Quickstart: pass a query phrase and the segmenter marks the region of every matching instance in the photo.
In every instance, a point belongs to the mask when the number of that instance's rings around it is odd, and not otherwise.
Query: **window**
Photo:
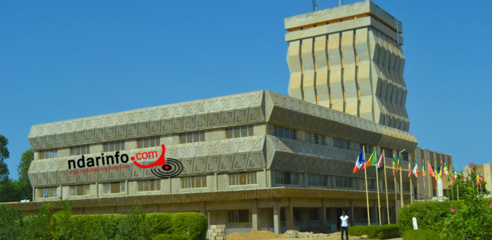
[[[333,145],[335,147],[345,149],[349,149],[348,144],[349,146],[348,141],[340,139],[334,138]]]
[[[289,172],[275,172],[275,179],[277,184],[283,184],[298,185],[302,185],[301,174],[297,173]]]
[[[111,183],[105,183],[103,189],[103,193],[106,194],[111,194],[122,193],[126,192],[125,187],[125,182],[115,182]]]
[[[228,174],[229,181],[229,185],[246,185],[257,184],[257,173],[255,172],[241,172],[239,173],[232,173]]]
[[[78,185],[76,186],[70,186],[69,189],[70,196],[83,196],[90,195],[90,185]]]
[[[44,188],[38,189],[38,197],[41,198],[56,198],[57,196],[57,187],[46,187]]]
[[[70,155],[72,156],[88,154],[90,153],[90,145],[85,145],[81,146],[75,146],[70,148]]]
[[[125,146],[124,141],[116,141],[114,142],[110,142],[104,143],[103,149],[104,147],[104,152],[111,152],[116,151],[125,150]]]
[[[377,190],[376,180],[372,180],[368,179],[367,182],[368,191],[369,190]],[[359,179],[359,187],[358,185],[359,190],[365,190],[365,185],[366,181],[363,179]]]
[[[244,126],[229,128],[226,129],[226,138],[235,138],[253,136],[254,134],[254,130],[253,132],[254,127],[251,125],[247,126]]]
[[[352,188],[352,180],[351,178],[343,177],[336,177],[335,180],[335,187],[338,188]]]
[[[316,134],[306,132],[305,135],[305,142],[318,144],[322,145],[324,144],[323,137],[323,136]]]
[[[408,183],[403,183],[403,191],[406,192],[410,192],[410,184]]]
[[[363,145],[365,150],[365,154],[370,156],[370,154],[372,154],[374,147],[375,146]]]
[[[386,148],[382,148],[382,149],[384,152],[386,158],[392,158],[393,156],[393,150],[391,149]],[[397,155],[396,158],[397,160]]]
[[[401,159],[404,161],[408,161],[409,160],[408,153],[409,152],[405,152],[401,153]]]
[[[206,188],[207,186],[207,176],[203,175],[205,176],[199,176],[183,177],[179,178],[181,179],[181,189],[201,188]]]
[[[205,141],[205,132],[203,131],[195,131],[197,132],[192,132],[184,133],[180,134],[180,143],[189,143]]]
[[[234,223],[249,222],[249,210],[230,210],[229,212],[228,210],[229,222],[230,223]]]
[[[51,149],[53,150],[46,150],[40,151],[39,158],[40,159],[46,159],[53,158],[57,158],[57,150],[55,149]]]
[[[143,138],[137,139],[137,147],[140,148],[146,148],[160,146],[160,137],[150,137],[146,138]]]
[[[294,141],[295,137],[295,130],[287,128],[276,126],[274,126],[274,136],[280,137],[282,138],[293,139]]]
[[[388,180],[386,183],[387,183],[388,187],[388,191],[394,191],[395,189],[395,187],[394,182]]]
[[[138,192],[155,191],[160,191],[161,187],[161,183],[160,180],[157,180],[153,179],[151,180],[147,180],[137,181],[137,190]]]
[[[328,186],[328,184],[327,177],[322,175],[318,175],[308,174],[308,185],[313,186]]]
[[[317,209],[309,209],[309,220],[314,221],[318,221],[319,219],[319,210]]]

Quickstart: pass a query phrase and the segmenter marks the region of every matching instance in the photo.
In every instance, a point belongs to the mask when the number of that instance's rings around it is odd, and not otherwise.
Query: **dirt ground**
[[[254,239],[263,240],[310,240],[316,239],[321,240],[340,240],[341,238],[340,232],[338,232],[330,233],[328,237],[318,238],[287,238],[286,239],[285,234],[278,235],[272,232],[268,231],[252,231],[248,233],[242,232],[237,232],[230,234],[226,236],[226,240],[250,240]],[[362,238],[354,236],[349,236],[349,240],[359,240]],[[394,240],[400,240],[403,238],[394,238],[396,239],[391,239]]]

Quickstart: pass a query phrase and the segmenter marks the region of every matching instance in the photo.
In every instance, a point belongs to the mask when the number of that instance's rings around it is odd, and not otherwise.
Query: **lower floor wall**
[[[200,212],[207,215],[209,225],[226,225],[226,235],[235,232],[248,232],[252,230],[267,230],[277,233],[283,233],[290,229],[306,232],[330,232],[339,231],[341,214],[344,210],[349,217],[350,225],[367,225],[369,214],[371,226],[379,224],[379,210],[381,214],[381,224],[396,223],[396,210],[401,202],[392,200],[388,201],[389,209],[385,200],[381,200],[381,208],[379,209],[377,200],[369,200],[369,212],[368,214],[365,200],[357,199],[352,200],[336,199],[290,198],[274,198],[268,199],[231,200],[158,204],[141,204],[143,213],[166,212]],[[73,208],[73,214],[110,214],[115,213],[128,214],[133,206],[116,205],[101,207],[95,206],[91,207]]]

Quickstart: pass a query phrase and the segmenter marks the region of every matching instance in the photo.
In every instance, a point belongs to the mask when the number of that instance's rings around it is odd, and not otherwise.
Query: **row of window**
[[[354,150],[359,151],[364,147],[366,154],[371,154],[375,146],[370,146],[358,143],[355,143],[351,145],[349,141],[343,139],[333,138],[333,142],[332,146],[343,149],[350,149]],[[293,129],[278,126],[274,126],[274,135],[278,137],[295,140],[296,139],[295,130]],[[309,132],[305,132],[304,139],[305,142],[316,144],[324,145],[328,144],[324,140],[324,136]],[[393,156],[393,149],[382,148],[385,154],[385,157],[392,158]],[[403,151],[402,156],[402,160],[408,161],[408,153]]]
[[[228,174],[229,185],[233,186],[240,185],[248,185],[257,184],[257,172],[241,172]],[[181,189],[207,188],[207,176],[205,175],[200,176],[180,177]],[[161,184],[160,180],[144,180],[140,181],[137,181],[137,192],[161,191]],[[103,194],[108,194],[125,193],[126,191],[125,182],[103,183]],[[75,186],[69,186],[69,192],[70,196],[83,196],[90,195],[90,185],[77,185]],[[49,187],[38,190],[38,198],[42,198],[57,197],[57,187]]]
[[[226,130],[226,138],[236,138],[252,136],[254,135],[254,126],[248,125],[249,126],[244,126],[228,128]],[[180,143],[187,143],[200,142],[205,141],[205,131],[197,131],[193,132],[184,133],[180,134]],[[161,145],[160,141],[160,137],[149,137],[147,138],[141,138],[137,139],[137,148],[143,148],[156,147]],[[125,141],[116,141],[112,142],[107,142],[103,144],[103,151],[106,152],[120,151],[125,150]],[[84,145],[80,146],[75,146],[70,148],[70,155],[73,156],[79,155],[90,154],[90,145]],[[58,154],[57,149],[48,150],[40,151],[40,159],[58,158]]]
[[[304,173],[290,172],[274,172],[274,180],[276,184],[289,185],[295,185],[304,186]],[[334,176],[333,181],[332,188],[349,189],[353,189],[355,186],[355,180],[359,181],[357,185],[359,190],[365,190],[365,179],[359,179],[347,177]],[[307,186],[330,187],[329,176],[325,175],[307,174]],[[367,181],[368,185],[368,189],[373,190],[377,190],[376,180],[371,179]],[[388,190],[394,191],[394,186],[393,182],[388,181]],[[385,188],[382,180],[380,180],[380,191],[384,191]],[[406,186],[409,183],[404,183],[404,190],[407,191]]]
[[[252,136],[254,135],[254,126],[252,125],[245,126],[226,128],[226,138],[236,138]],[[333,138],[333,142],[332,146],[343,149],[350,149],[360,151],[364,145],[366,154],[371,154],[374,147],[372,146],[367,146],[359,143],[355,143],[351,145],[349,141],[337,138]],[[206,141],[205,140],[205,131],[196,131],[180,134],[180,143],[182,144]],[[274,125],[274,135],[278,137],[295,140],[296,138],[296,131],[293,129],[282,127]],[[160,146],[160,137],[149,137],[147,138],[143,138],[137,139],[137,148],[146,148]],[[108,152],[125,150],[125,141],[116,141],[114,142],[108,142],[103,144],[103,148],[105,152]],[[305,132],[304,141],[315,144],[325,145],[324,136],[313,133]],[[90,154],[90,145],[84,145],[82,146],[70,147],[70,155],[72,156],[77,155]],[[57,157],[57,149],[40,151],[40,159],[55,158]],[[393,150],[389,149],[383,148],[386,157],[393,158]],[[402,160],[408,161],[408,153],[404,152],[402,155]]]

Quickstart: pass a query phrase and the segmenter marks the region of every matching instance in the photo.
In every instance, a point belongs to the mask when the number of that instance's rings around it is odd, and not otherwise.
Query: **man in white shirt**
[[[348,236],[348,225],[349,227],[348,221],[349,217],[345,214],[345,211],[342,211],[342,216],[340,217],[341,221],[341,236],[342,240],[344,239],[343,236],[344,231],[345,231],[346,237],[347,240],[349,239]]]

